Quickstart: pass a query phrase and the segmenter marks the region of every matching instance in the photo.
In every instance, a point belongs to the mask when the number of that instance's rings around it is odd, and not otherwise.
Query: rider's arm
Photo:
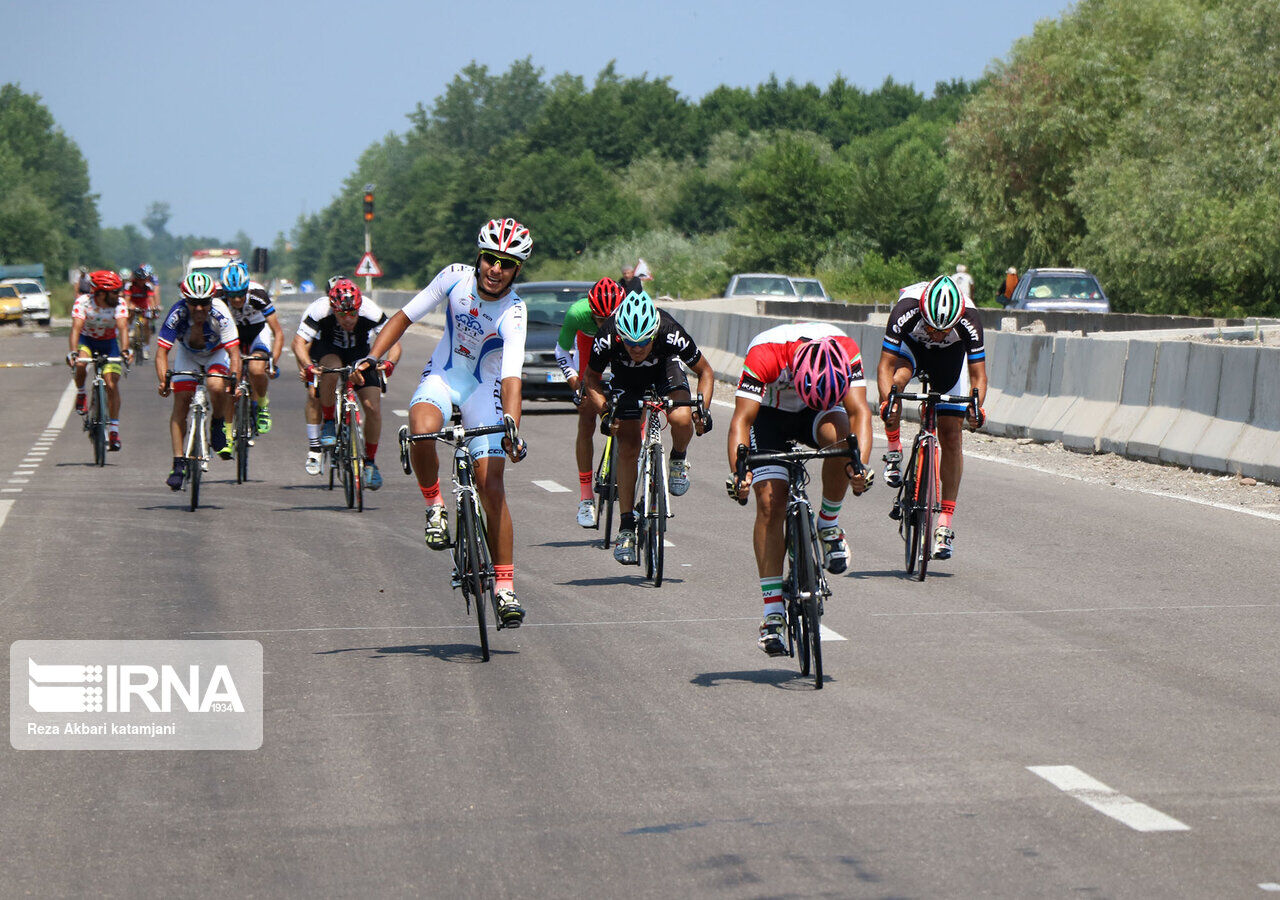
[[[702,395],[704,410],[709,410],[715,385],[715,375],[711,365],[703,355],[698,360],[692,367],[693,371],[698,375],[698,385],[697,392]]]
[[[761,404],[759,400],[739,396],[735,397],[735,409],[728,428],[728,464],[731,473],[736,474],[737,456],[737,446],[742,445],[750,446],[750,431],[758,414]]]
[[[283,352],[284,338],[284,333],[276,313],[273,312],[266,317],[267,324],[272,334],[272,362],[274,367],[278,369],[278,362]]]
[[[159,386],[163,394],[165,378],[168,368],[169,346],[164,344],[158,344],[154,359],[156,373]]]
[[[119,316],[115,319],[117,340],[122,356],[129,348],[129,314],[126,312],[123,316]]]
[[[306,369],[312,365],[312,361],[309,353],[310,341],[305,338],[299,333],[294,336],[291,347],[294,357],[299,369],[300,374],[305,373]]]
[[[412,322],[403,309],[394,314],[379,331],[370,349],[369,356],[379,359],[385,358],[392,347],[398,345],[399,341]]]
[[[887,349],[882,349],[881,355],[877,368],[877,388],[882,402],[887,399],[890,392],[895,387],[903,389],[909,381],[911,376],[911,369],[909,365],[903,366],[904,359],[897,354]]]
[[[872,429],[872,415],[868,404],[866,386],[850,386],[846,392],[842,402],[848,416],[851,432],[857,438],[862,464],[869,464],[871,457],[873,436]]]
[[[73,318],[69,338],[69,350],[72,355],[78,353],[79,341],[83,328],[85,319],[81,318]]]

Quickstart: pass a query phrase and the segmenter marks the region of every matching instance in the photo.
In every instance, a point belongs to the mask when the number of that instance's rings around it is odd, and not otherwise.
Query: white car
[[[13,278],[0,281],[0,284],[15,286],[21,295],[24,318],[36,321],[39,325],[46,326],[50,324],[51,316],[51,308],[50,297],[38,280],[27,278]]]

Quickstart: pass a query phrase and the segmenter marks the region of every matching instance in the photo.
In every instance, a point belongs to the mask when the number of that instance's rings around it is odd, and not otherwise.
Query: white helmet
[[[528,229],[512,218],[490,220],[480,229],[477,241],[480,250],[504,254],[522,261],[528,260],[533,243]]]

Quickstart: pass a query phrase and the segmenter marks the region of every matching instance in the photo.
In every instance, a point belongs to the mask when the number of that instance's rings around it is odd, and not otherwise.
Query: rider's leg
[[[822,471],[822,502],[817,519],[818,530],[839,526],[839,513],[849,485],[848,462],[846,458],[834,457],[823,460]],[[842,408],[825,412],[816,423],[816,442],[819,447],[826,447],[844,440],[850,432],[847,414]]]
[[[170,420],[170,428],[173,456],[177,458],[185,456],[185,437],[187,416],[194,396],[194,382],[187,381],[174,384],[173,403]]]
[[[375,461],[376,454],[379,443],[382,424],[380,403],[381,389],[377,385],[360,389],[356,392],[362,405],[364,421],[365,459],[371,462]]]
[[[505,458],[501,456],[487,456],[476,460],[476,475],[481,504],[485,513],[487,529],[487,541],[494,566],[513,566],[513,526],[506,498],[504,478]],[[498,584],[497,590],[512,589],[510,585]]]
[[[420,488],[429,505],[442,503],[439,484],[439,465],[437,445],[435,441],[420,441],[410,444],[410,455],[411,465]],[[441,430],[445,416],[442,410],[432,402],[424,401],[416,401],[409,408],[409,423],[410,433],[418,434],[431,433]]]
[[[590,395],[584,395],[578,410],[578,426],[575,444],[575,455],[580,486],[580,500],[592,500],[593,449],[594,437],[599,410],[592,401]]]
[[[683,457],[694,435],[694,428],[691,407],[681,407],[671,411],[667,419],[671,427],[672,443],[672,453],[674,457],[679,458]],[[675,390],[666,395],[671,399],[677,401],[687,401],[691,398],[688,390]]]
[[[962,451],[963,433],[963,420],[961,416],[941,415],[937,418],[939,443],[941,448],[941,501],[942,513],[939,519],[939,525],[950,528],[958,494],[963,471],[963,455]]]
[[[254,399],[261,404],[267,395],[269,380],[267,373],[267,365],[265,361],[254,361],[249,364],[249,379]]]

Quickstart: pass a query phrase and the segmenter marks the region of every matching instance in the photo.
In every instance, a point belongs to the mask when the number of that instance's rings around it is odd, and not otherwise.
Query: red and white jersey
[[[789,412],[797,412],[807,408],[793,389],[791,367],[796,349],[801,343],[826,337],[834,337],[843,348],[850,359],[850,385],[854,387],[866,387],[860,350],[856,342],[835,326],[827,323],[797,323],[777,326],[761,333],[750,344],[744,360],[743,370],[735,396],[758,401],[765,405]]]
[[[84,337],[95,340],[106,340],[117,336],[117,318],[127,318],[129,314],[127,301],[122,295],[115,305],[106,307],[97,306],[92,294],[83,294],[76,298],[72,311],[72,319],[84,321],[81,333]]]

